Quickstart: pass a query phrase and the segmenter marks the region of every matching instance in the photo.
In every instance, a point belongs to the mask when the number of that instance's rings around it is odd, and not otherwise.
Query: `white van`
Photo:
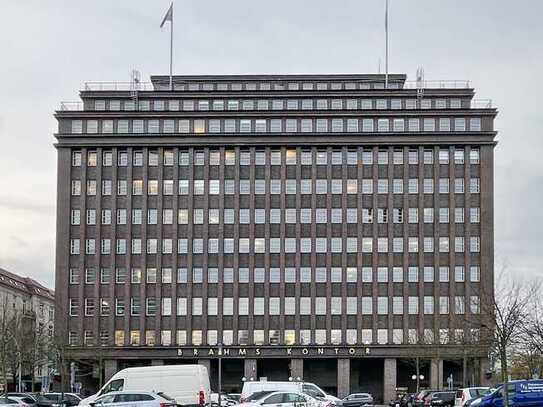
[[[292,382],[288,381],[284,382],[280,381],[246,381],[244,383],[241,395],[240,402],[241,404],[248,397],[257,392],[264,391],[295,391],[303,393],[318,399],[324,399],[331,402],[337,406],[341,404],[341,400],[331,395],[327,394],[315,384],[308,382]]]
[[[88,406],[100,396],[113,391],[136,391],[161,392],[173,398],[178,405],[189,406],[202,406],[210,404],[210,396],[211,392],[208,372],[205,366],[199,365],[167,365],[165,366],[154,366],[127,368],[122,370],[117,373],[100,389],[98,393],[83,400],[78,404],[81,406]]]

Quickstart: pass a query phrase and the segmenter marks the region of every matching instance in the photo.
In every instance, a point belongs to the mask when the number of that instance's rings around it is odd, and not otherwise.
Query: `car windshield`
[[[472,398],[476,398],[480,397],[489,393],[489,389],[481,388],[474,388],[469,390],[470,395]]]
[[[58,401],[60,398],[60,394],[45,394],[44,397],[49,400],[54,401]]]
[[[253,393],[252,395],[246,398],[246,401],[252,401],[259,400],[268,395],[274,392],[270,391],[261,391],[259,392]]]

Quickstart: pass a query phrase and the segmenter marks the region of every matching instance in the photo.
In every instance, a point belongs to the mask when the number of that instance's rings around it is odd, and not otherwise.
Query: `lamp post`
[[[221,407],[222,403],[222,396],[221,398],[222,390],[222,358],[223,348],[222,343],[219,343],[218,346],[218,407]]]
[[[424,380],[424,375],[412,375],[412,380],[416,381],[416,391],[418,394],[420,386],[420,381]]]

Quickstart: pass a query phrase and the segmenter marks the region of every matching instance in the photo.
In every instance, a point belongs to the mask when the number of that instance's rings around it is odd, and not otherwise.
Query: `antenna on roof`
[[[388,87],[389,77],[389,43],[388,22],[388,12],[389,8],[388,6],[389,0],[385,0],[385,55],[385,89],[389,88]]]
[[[423,98],[424,94],[424,68],[420,66],[417,70],[416,75],[416,80],[417,98],[419,106],[420,108],[420,100]]]
[[[138,90],[140,89],[141,79],[141,74],[139,70],[133,69],[131,72],[131,76],[130,87],[131,97],[135,102],[137,105],[138,97]]]

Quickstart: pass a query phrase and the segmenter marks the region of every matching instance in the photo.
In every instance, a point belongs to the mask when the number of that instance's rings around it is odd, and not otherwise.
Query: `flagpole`
[[[170,86],[170,90],[173,91],[173,1],[171,4],[171,8],[172,14],[171,12],[170,29],[170,78],[169,82]]]
[[[389,49],[388,28],[388,0],[386,0],[385,19],[385,89],[388,89],[389,73],[388,75],[389,70],[388,66],[389,54]]]

